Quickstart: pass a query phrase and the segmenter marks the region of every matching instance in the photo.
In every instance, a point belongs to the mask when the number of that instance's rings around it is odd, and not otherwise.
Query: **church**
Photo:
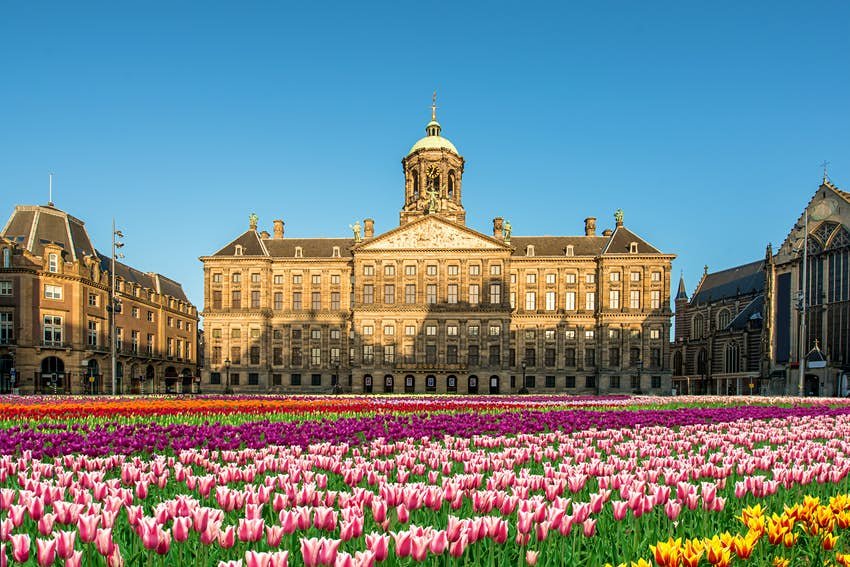
[[[506,220],[497,216],[485,233],[467,226],[463,198],[464,157],[442,133],[434,105],[424,134],[403,158],[404,198],[397,228],[376,235],[373,218],[354,223],[350,237],[286,238],[284,220],[273,220],[271,233],[259,229],[257,215],[249,215],[248,230],[214,253],[200,258],[204,267],[204,314],[207,355],[201,376],[204,392],[270,393],[432,393],[507,394],[518,393],[627,394],[670,394],[670,270],[674,255],[664,253],[627,228],[622,210],[613,214],[614,227],[597,233],[597,218],[586,217],[581,236],[518,236]]]

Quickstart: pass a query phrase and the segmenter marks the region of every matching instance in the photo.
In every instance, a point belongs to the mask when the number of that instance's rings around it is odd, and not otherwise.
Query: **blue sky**
[[[850,190],[850,2],[692,2],[484,3],[416,3],[138,2],[42,3],[17,1],[0,4],[0,210],[5,220],[15,204],[47,202],[47,172],[55,172],[55,204],[84,220],[98,247],[108,251],[112,216],[126,234],[126,262],[181,280],[194,303],[203,305],[200,256],[213,252],[246,229],[249,212],[258,212],[261,227],[271,231],[272,218],[284,218],[288,236],[347,236],[353,220],[374,216],[378,232],[397,226],[404,187],[400,160],[424,131],[432,91],[436,88],[443,132],[465,156],[464,199],[469,226],[487,232],[494,215],[511,220],[515,234],[582,234],[584,217],[598,216],[600,230],[612,226],[614,209],[624,208],[626,225],[665,251],[677,254],[674,279],[682,269],[691,293],[706,263],[715,270],[762,257],[767,242],[780,243],[820,181],[820,161],[829,160],[832,181]]]

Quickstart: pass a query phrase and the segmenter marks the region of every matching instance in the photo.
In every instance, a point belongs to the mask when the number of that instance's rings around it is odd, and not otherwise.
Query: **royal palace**
[[[415,143],[403,159],[404,197],[397,227],[376,235],[372,218],[354,224],[349,238],[291,238],[284,235],[284,220],[273,220],[272,234],[258,229],[257,215],[251,215],[248,230],[211,255],[204,257],[204,312],[207,354],[202,374],[203,391],[268,392],[393,392],[476,393],[561,392],[581,394],[616,393],[670,393],[670,269],[674,255],[663,253],[626,227],[621,210],[614,215],[614,227],[597,233],[595,217],[586,218],[581,236],[516,236],[507,220],[497,216],[487,234],[467,227],[463,196],[464,158],[442,133],[434,109],[424,137]]]

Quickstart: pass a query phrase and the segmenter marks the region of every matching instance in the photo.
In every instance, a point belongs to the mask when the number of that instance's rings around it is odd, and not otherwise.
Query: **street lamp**
[[[116,315],[118,302],[116,286],[116,257],[124,258],[123,254],[117,251],[125,245],[119,239],[125,237],[120,230],[116,230],[115,220],[113,217],[112,230],[111,287],[111,300],[110,304],[111,310],[111,322],[110,326],[111,330],[111,361],[112,395],[116,395],[117,391],[117,348],[116,325]]]
[[[807,279],[808,223],[808,207],[804,212],[804,221],[803,228],[804,234],[802,240],[802,267],[801,288],[798,292],[798,304],[797,308],[800,313],[800,320],[798,342],[798,394],[801,398],[805,396],[804,384],[805,374],[806,322],[807,300]],[[799,249],[792,251],[799,253]]]
[[[226,380],[225,393],[229,394],[231,393],[230,386],[230,370],[231,362],[229,358],[226,358],[224,362],[226,376]]]
[[[526,391],[527,391],[526,372],[527,367],[527,363],[525,359],[524,358],[521,362],[522,376],[522,389]]]

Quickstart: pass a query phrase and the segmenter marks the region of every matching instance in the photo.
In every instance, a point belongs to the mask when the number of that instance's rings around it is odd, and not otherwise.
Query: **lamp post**
[[[522,389],[526,391],[527,393],[526,371],[527,367],[527,363],[525,359],[524,358],[521,362],[522,376]]]
[[[798,303],[797,308],[800,313],[798,345],[797,343],[798,355],[798,394],[801,398],[805,396],[804,384],[805,374],[806,323],[807,301],[807,262],[808,240],[808,207],[804,212],[804,223],[803,227],[804,233],[802,239],[802,259],[801,288],[798,292]]]
[[[116,395],[117,391],[117,348],[116,325],[116,316],[118,301],[116,290],[116,257],[124,258],[124,254],[116,252],[125,245],[118,240],[125,237],[120,230],[116,230],[115,221],[113,217],[112,230],[111,284],[110,304],[111,308],[110,334],[111,338],[111,361],[112,395]]]
[[[226,377],[225,394],[231,394],[230,387],[230,370],[231,362],[229,358],[226,358],[224,362]]]

